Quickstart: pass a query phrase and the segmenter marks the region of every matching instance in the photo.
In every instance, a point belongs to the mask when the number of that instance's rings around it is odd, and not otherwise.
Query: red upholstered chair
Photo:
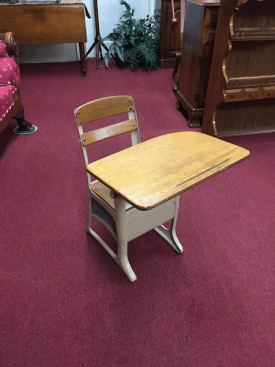
[[[33,125],[24,118],[24,109],[23,109],[20,97],[20,74],[18,62],[18,46],[12,32],[6,32],[4,33],[0,33],[0,133],[3,131],[12,118],[17,119],[18,127],[13,131],[18,134],[23,135],[32,133],[38,129]]]

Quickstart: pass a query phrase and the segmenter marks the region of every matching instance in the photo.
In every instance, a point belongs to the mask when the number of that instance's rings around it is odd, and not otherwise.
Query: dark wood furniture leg
[[[18,124],[18,131],[22,131],[21,132],[25,131],[30,131],[32,126],[32,124],[28,121],[25,119],[24,114],[24,107],[23,109],[22,105],[16,113],[14,117],[16,120]]]
[[[204,109],[202,108],[194,108],[178,89],[177,91],[177,95],[178,101],[176,105],[176,109],[181,112],[186,120],[189,127],[193,128],[197,128],[201,126]]]
[[[79,43],[79,47],[81,62],[82,74],[84,78],[86,75],[86,59],[85,54],[84,43]]]
[[[175,67],[174,65],[173,74],[173,89],[175,92],[178,88],[178,84],[180,73],[180,59],[181,55],[177,55],[176,58]]]

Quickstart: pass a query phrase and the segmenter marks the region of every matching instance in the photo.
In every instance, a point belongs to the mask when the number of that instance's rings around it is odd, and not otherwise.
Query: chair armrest
[[[18,59],[19,51],[19,47],[17,43],[13,33],[11,32],[7,32],[3,33],[0,33],[0,40],[4,40],[6,43],[6,48],[9,56],[15,60],[18,65],[19,63]]]

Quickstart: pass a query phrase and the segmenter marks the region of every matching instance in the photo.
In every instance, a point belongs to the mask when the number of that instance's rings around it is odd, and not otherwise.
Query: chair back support
[[[74,112],[77,125],[83,153],[86,168],[89,163],[86,147],[87,146],[96,142],[101,141],[116,136],[130,132],[131,134],[132,146],[140,143],[138,124],[134,100],[131,96],[114,96],[103,98],[89,102],[77,108]],[[128,113],[128,120],[94,130],[83,132],[83,125],[89,123],[108,117],[121,114]],[[89,187],[91,181],[90,176],[87,172],[88,185]]]
[[[131,119],[126,121],[109,126],[95,130],[84,133],[81,136],[82,142],[84,146],[86,146],[96,142],[99,141],[103,140],[132,131],[137,130],[137,126],[135,122],[135,119]]]
[[[83,105],[76,109],[77,117],[77,123],[81,125],[90,122],[114,115],[121,114],[126,112],[135,111],[135,106],[133,98],[130,96],[115,96],[111,97],[108,97],[95,100]]]

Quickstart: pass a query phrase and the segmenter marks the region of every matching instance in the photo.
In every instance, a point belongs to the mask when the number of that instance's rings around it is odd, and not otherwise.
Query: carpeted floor
[[[113,64],[108,71],[102,64],[96,71],[94,60],[88,60],[87,78],[81,77],[79,63],[22,65],[22,97],[26,118],[38,127],[38,132],[29,136],[18,136],[11,133],[17,122],[12,121],[0,136],[0,239],[0,367],[98,367],[165,367],[275,367],[275,237],[274,233],[275,179],[275,134],[236,137],[226,139],[251,151],[251,156],[243,162],[181,195],[177,234],[184,248],[184,255],[176,255],[172,248],[154,232],[150,232],[130,242],[129,259],[138,278],[135,283],[131,283],[104,250],[86,233],[87,209],[87,195],[85,170],[73,114],[75,108],[91,100],[110,95],[129,94],[135,99],[142,141],[167,133],[189,129],[181,114],[175,108],[176,98],[172,91],[171,68],[155,72],[120,70]],[[104,150],[96,150],[95,156],[117,149],[117,144],[111,139]],[[112,237],[98,224],[97,229],[107,241],[114,243]],[[123,138],[121,144],[129,144]]]

